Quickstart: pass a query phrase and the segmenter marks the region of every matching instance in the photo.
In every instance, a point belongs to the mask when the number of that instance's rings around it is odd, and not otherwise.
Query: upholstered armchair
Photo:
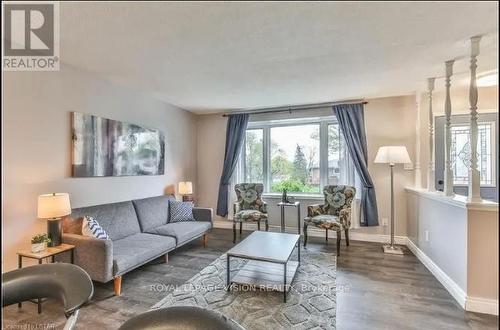
[[[328,240],[328,230],[332,230],[336,231],[337,239],[337,257],[340,253],[341,231],[345,232],[346,245],[349,246],[349,231],[351,215],[351,205],[357,190],[351,186],[337,185],[329,185],[324,187],[323,191],[325,199],[324,205],[312,205],[308,207],[307,217],[304,220],[304,226],[303,230],[304,234],[304,248],[307,243],[307,229],[309,225],[326,230],[326,243]]]
[[[260,230],[260,222],[265,221],[266,231],[269,230],[268,220],[267,205],[262,199],[263,188],[263,184],[259,183],[243,183],[234,185],[237,197],[237,201],[234,205],[233,230],[233,243],[236,243],[236,224],[239,223],[240,236],[242,233],[242,222],[257,222],[258,230]]]

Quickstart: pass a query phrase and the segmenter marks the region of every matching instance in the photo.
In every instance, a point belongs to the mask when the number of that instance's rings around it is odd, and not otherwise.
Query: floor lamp
[[[384,245],[383,248],[384,253],[395,254],[403,255],[402,249],[394,245],[394,180],[393,171],[395,164],[400,164],[411,163],[411,161],[405,146],[384,146],[379,148],[374,163],[382,163],[389,164],[390,168],[391,180],[391,240],[389,245]]]

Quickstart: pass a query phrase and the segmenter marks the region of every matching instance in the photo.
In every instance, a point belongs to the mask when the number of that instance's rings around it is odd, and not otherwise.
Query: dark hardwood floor
[[[498,329],[498,317],[480,314],[464,312],[447,291],[416,258],[407,248],[404,256],[383,255],[380,244],[355,241],[351,241],[351,245],[347,248],[342,240],[341,254],[337,262],[337,329]],[[126,320],[136,314],[146,311],[163,297],[177,285],[181,285],[232,246],[232,230],[214,229],[210,235],[207,247],[203,248],[201,240],[193,242],[171,253],[168,265],[159,260],[144,266],[124,276],[122,287],[122,297],[113,296],[113,283],[104,284],[95,283],[95,293],[92,302],[81,310],[77,325],[77,329],[116,329]],[[44,303],[42,315],[38,315],[34,304],[24,303],[21,309],[14,305],[3,309],[4,329],[61,329],[65,319],[58,303],[50,300]],[[321,238],[309,237],[307,249],[335,252],[335,240],[331,239],[327,246]],[[244,231],[244,236],[250,233]]]

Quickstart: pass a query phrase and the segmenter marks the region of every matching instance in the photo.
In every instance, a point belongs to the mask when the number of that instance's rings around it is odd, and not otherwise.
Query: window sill
[[[324,196],[319,194],[297,194],[289,193],[288,196],[293,197],[298,200],[324,200]],[[265,193],[262,195],[264,198],[271,199],[281,199],[282,195],[283,194],[277,193]]]
[[[453,184],[454,187],[459,187],[461,188],[468,187],[468,184]],[[496,188],[496,185],[480,185],[480,188]]]

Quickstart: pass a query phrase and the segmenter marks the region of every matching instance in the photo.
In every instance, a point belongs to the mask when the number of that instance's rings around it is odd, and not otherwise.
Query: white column
[[[428,97],[429,101],[428,110],[428,114],[429,146],[429,159],[427,175],[427,187],[428,191],[435,191],[435,166],[434,143],[434,120],[432,104],[433,104],[432,94],[434,89],[435,83],[435,78],[428,78]]]
[[[470,160],[468,192],[468,202],[477,202],[481,201],[480,190],[480,172],[478,169],[478,154],[477,150],[478,140],[478,122],[477,124],[478,114],[477,110],[478,92],[476,78],[477,59],[476,58],[479,54],[479,45],[481,37],[479,35],[471,38],[470,81],[469,95],[470,111],[470,134],[469,138],[470,144]]]
[[[414,178],[415,180],[415,188],[422,188],[422,183],[421,160],[421,134],[420,130],[421,126],[420,122],[421,120],[421,96],[420,92],[417,92],[415,101],[416,109],[416,123],[415,128],[416,134],[415,157],[415,166],[414,164],[415,174]]]
[[[444,194],[447,196],[454,196],[453,187],[453,174],[451,164],[451,105],[450,90],[451,82],[450,84],[451,77],[453,73],[453,68],[454,60],[450,60],[445,62],[446,71],[445,74],[445,84],[446,88],[445,111],[445,152],[444,187]]]

